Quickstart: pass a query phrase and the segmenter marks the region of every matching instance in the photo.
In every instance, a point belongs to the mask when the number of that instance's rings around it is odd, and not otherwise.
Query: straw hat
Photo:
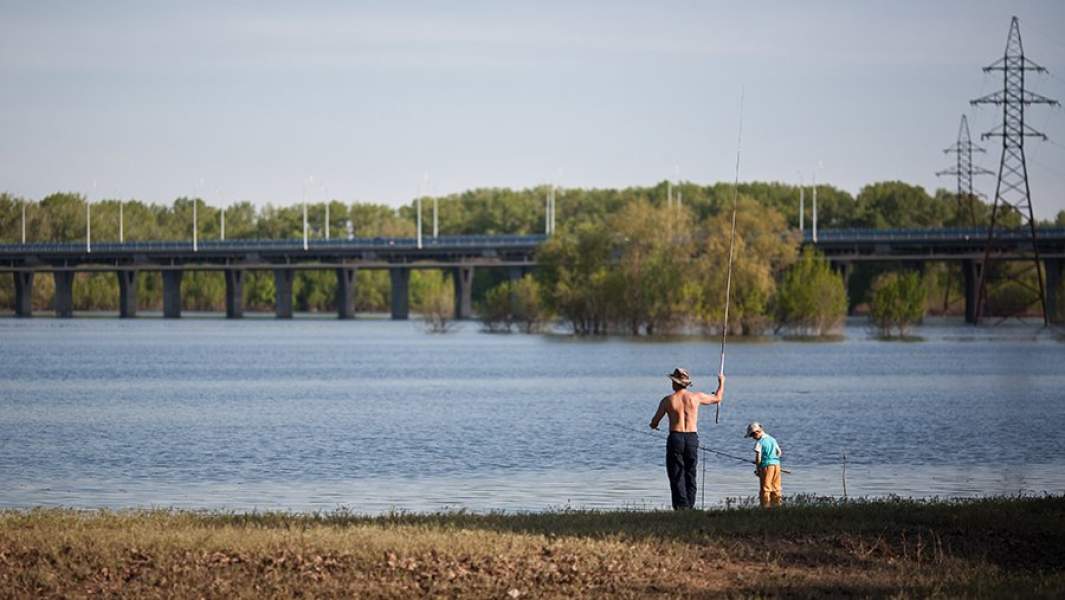
[[[692,379],[686,370],[678,367],[670,374],[668,376],[673,382],[682,387],[686,388],[692,385],[693,381]]]

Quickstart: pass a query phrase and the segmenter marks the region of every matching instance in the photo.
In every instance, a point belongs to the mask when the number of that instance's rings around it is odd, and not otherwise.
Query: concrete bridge
[[[947,229],[839,229],[819,231],[815,242],[811,232],[805,232],[803,244],[813,244],[846,279],[855,263],[866,262],[899,262],[918,268],[929,262],[955,262],[960,264],[964,277],[966,322],[976,322],[975,308],[979,273],[984,261],[988,238],[986,228],[951,228]],[[1065,265],[1065,228],[1045,228],[1037,230],[1036,242],[1037,246],[1033,246],[1030,233],[1025,230],[996,232],[989,261],[1032,261],[1036,248],[1045,269],[1048,316],[1051,322],[1058,323],[1065,321],[1065,316],[1057,311],[1057,291],[1061,282]]]
[[[444,269],[451,273],[455,286],[457,319],[471,316],[471,286],[475,268],[506,269],[512,280],[536,266],[535,250],[547,237],[543,235],[470,236],[424,237],[420,248],[415,238],[376,238],[333,240],[247,240],[230,241],[95,243],[88,249],[84,243],[0,244],[0,272],[12,272],[15,280],[15,313],[19,316],[31,316],[30,295],[35,274],[51,273],[55,280],[55,309],[57,316],[72,316],[74,273],[82,271],[115,271],[120,286],[120,317],[136,316],[136,275],[142,271],[162,271],[164,317],[181,316],[181,278],[185,270],[213,270],[225,272],[227,318],[239,318],[243,313],[243,279],[248,270],[270,270],[275,278],[275,309],[278,317],[289,318],[293,314],[292,285],[295,269],[334,269],[338,280],[336,304],[339,318],[351,318],[354,313],[354,274],[357,269],[388,269],[392,281],[391,317],[405,320],[409,315],[409,275],[411,269]],[[811,232],[805,233],[804,244],[813,244],[845,278],[854,264],[862,262],[899,262],[919,268],[926,262],[958,262],[965,276],[966,319],[974,323],[976,284],[987,241],[987,229],[821,229],[815,242]],[[1065,265],[1065,228],[1040,229],[1037,237],[1040,257],[1045,266],[1051,321],[1062,322],[1062,316],[1055,313],[1056,293]],[[1033,248],[1029,237],[1022,231],[997,233],[990,261],[1031,260]]]
[[[468,318],[472,313],[471,294],[474,269],[481,268],[506,269],[510,278],[518,278],[535,264],[535,250],[546,237],[541,235],[499,235],[491,236],[444,236],[423,239],[420,246],[415,238],[381,238],[329,240],[241,240],[232,241],[92,243],[0,244],[0,272],[12,272],[15,280],[15,315],[28,318],[32,314],[31,297],[34,276],[50,272],[55,279],[55,315],[66,318],[73,315],[73,285],[75,272],[115,272],[120,288],[120,317],[136,317],[137,308],[136,276],[143,271],[161,271],[163,279],[163,315],[173,319],[181,316],[181,280],[185,270],[220,271],[225,273],[227,318],[240,318],[243,314],[243,280],[249,270],[272,270],[275,282],[275,312],[280,319],[293,317],[292,284],[296,269],[333,269],[338,279],[336,303],[339,319],[354,317],[355,273],[357,269],[388,269],[391,281],[391,315],[395,320],[409,317],[409,278],[411,269],[443,269],[450,272],[454,282],[456,318]]]

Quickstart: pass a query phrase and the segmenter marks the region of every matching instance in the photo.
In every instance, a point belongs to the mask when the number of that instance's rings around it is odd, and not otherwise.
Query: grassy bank
[[[920,596],[1061,597],[1065,592],[1065,497],[987,499],[952,503],[893,501],[801,504],[775,512],[744,509],[684,513],[571,511],[513,515],[440,514],[361,517],[340,513],[313,516],[168,512],[83,512],[52,510],[0,513],[0,597],[76,597],[117,594],[132,597],[202,597],[327,596],[391,597],[432,596],[508,597],[639,596]]]

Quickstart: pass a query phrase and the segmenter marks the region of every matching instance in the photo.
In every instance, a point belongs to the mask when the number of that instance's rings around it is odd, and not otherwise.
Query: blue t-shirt
[[[780,465],[780,448],[775,438],[763,432],[761,439],[756,441],[755,451],[761,450],[759,467],[765,467],[771,465]]]

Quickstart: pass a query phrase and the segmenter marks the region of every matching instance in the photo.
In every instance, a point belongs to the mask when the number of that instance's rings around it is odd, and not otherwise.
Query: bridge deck
[[[341,265],[368,268],[385,268],[395,265],[408,265],[422,267],[440,267],[478,264],[504,266],[533,264],[535,249],[547,238],[542,235],[482,235],[425,237],[419,249],[416,238],[381,237],[327,240],[309,240],[305,249],[303,239],[269,240],[204,240],[193,246],[192,241],[110,242],[92,243],[90,249],[83,243],[0,244],[0,271],[23,270],[98,270],[120,268],[196,269],[253,268],[324,268]]]

